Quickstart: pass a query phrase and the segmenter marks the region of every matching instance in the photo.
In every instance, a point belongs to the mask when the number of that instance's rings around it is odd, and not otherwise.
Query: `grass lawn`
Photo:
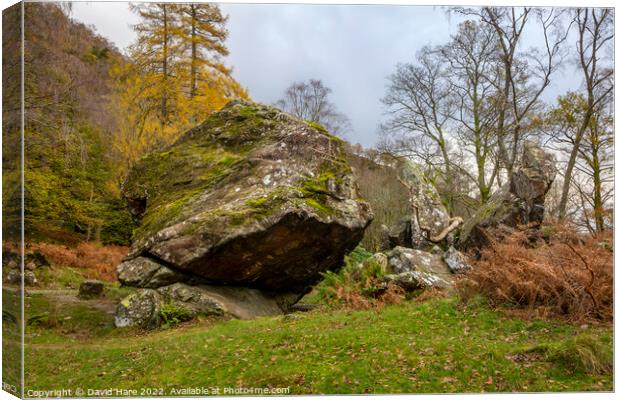
[[[53,322],[39,323],[36,317],[27,328],[25,384],[27,390],[46,390],[63,388],[104,389],[108,388],[139,389],[138,395],[171,394],[170,390],[188,387],[289,387],[290,394],[421,393],[456,392],[613,391],[612,360],[612,326],[594,326],[582,327],[550,321],[525,321],[479,305],[464,307],[454,299],[435,299],[423,303],[411,302],[386,307],[379,311],[348,311],[323,308],[307,313],[245,321],[232,320],[223,322],[201,321],[175,328],[148,333],[111,329],[112,316],[97,308],[85,308],[81,304],[54,305],[41,294],[27,298],[27,318],[51,312],[48,307],[55,307]],[[156,388],[162,391],[142,393],[141,388]]]

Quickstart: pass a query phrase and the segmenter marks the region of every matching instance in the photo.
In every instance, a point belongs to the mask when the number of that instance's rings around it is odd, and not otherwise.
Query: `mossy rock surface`
[[[131,170],[123,186],[123,193],[139,226],[134,232],[133,243],[128,259],[141,256],[148,257],[168,267],[196,275],[215,284],[245,286],[277,291],[302,292],[320,279],[320,273],[341,267],[344,255],[356,246],[373,217],[370,208],[360,197],[340,139],[335,138],[321,127],[295,118],[275,108],[253,103],[233,102],[200,125],[184,134],[177,142],[165,150],[147,155]]]

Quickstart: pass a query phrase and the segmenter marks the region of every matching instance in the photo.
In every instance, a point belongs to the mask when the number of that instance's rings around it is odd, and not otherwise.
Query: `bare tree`
[[[592,124],[591,120],[598,107],[613,95],[613,69],[601,64],[601,60],[608,46],[613,46],[613,11],[609,9],[577,9],[573,18],[578,30],[577,50],[579,66],[583,74],[587,105],[585,111],[580,120],[580,125],[574,136],[573,145],[564,176],[565,176],[558,213],[558,217],[563,220],[566,216],[567,205],[573,172],[580,149],[581,142],[588,128]]]
[[[495,71],[499,58],[494,31],[486,25],[466,20],[449,42],[442,46],[424,48],[417,54],[417,62],[398,65],[395,73],[389,77],[389,84],[386,95],[382,100],[386,107],[389,120],[382,125],[382,140],[379,146],[385,151],[411,157],[431,168],[441,176],[436,185],[444,195],[448,207],[452,209],[452,200],[461,194],[470,192],[471,183],[476,185],[480,201],[484,202],[489,198],[492,186],[497,179],[495,125],[496,118],[495,101],[497,95]],[[468,165],[474,163],[473,171]]]
[[[566,11],[559,9],[534,9],[526,7],[519,10],[515,8],[486,7],[481,9],[462,8],[455,11],[465,15],[476,16],[495,31],[500,53],[500,61],[496,74],[500,78],[497,82],[498,96],[496,100],[497,119],[496,128],[498,151],[504,169],[510,174],[518,157],[520,145],[525,137],[536,111],[541,107],[541,97],[551,82],[551,77],[561,64],[564,54],[563,47],[568,31],[563,28],[562,20]],[[530,20],[536,20],[543,42],[542,47],[522,50],[522,37]]]
[[[439,48],[443,61],[450,65],[450,92],[455,104],[455,112],[451,116],[454,122],[460,148],[472,157],[475,163],[476,175],[463,169],[462,173],[470,178],[477,186],[481,202],[487,202],[498,172],[493,159],[493,149],[497,144],[494,126],[497,118],[493,100],[497,97],[497,77],[493,73],[499,59],[496,40],[492,29],[485,25],[469,20],[459,25],[459,30],[449,43]]]
[[[381,127],[384,137],[384,145],[397,154],[409,156],[422,160],[424,164],[437,166],[446,182],[450,181],[452,173],[452,166],[447,132],[454,108],[450,95],[450,84],[447,78],[448,71],[435,50],[429,47],[425,47],[417,54],[418,64],[398,64],[395,73],[389,77],[387,93],[382,100],[389,118]]]
[[[336,106],[328,100],[332,90],[324,85],[321,80],[311,79],[307,82],[296,82],[290,85],[286,90],[283,98],[276,102],[276,106],[291,114],[296,116],[301,119],[315,122],[322,125],[331,133],[340,136],[344,136],[351,126],[348,118],[343,114],[337,111]]]

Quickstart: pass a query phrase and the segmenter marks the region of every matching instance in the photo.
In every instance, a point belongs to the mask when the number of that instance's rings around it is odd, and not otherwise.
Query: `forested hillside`
[[[133,225],[120,194],[120,184],[128,168],[147,152],[171,143],[180,133],[232,99],[248,97],[245,90],[232,79],[223,59],[227,54],[225,21],[217,7],[208,5],[144,5],[133,8],[146,22],[137,29],[139,37],[127,56],[121,53],[115,46],[88,27],[71,19],[69,6],[28,2],[25,6],[25,189],[26,234],[34,239],[69,242],[94,240],[109,243],[128,244]],[[4,54],[3,60],[4,110],[4,166],[15,166],[5,172],[3,207],[9,212],[19,207],[19,159],[20,97],[19,4],[3,13]]]

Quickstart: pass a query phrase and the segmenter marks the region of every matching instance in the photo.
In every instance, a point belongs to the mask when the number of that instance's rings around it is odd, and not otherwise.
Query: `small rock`
[[[10,269],[19,269],[19,263],[20,257],[18,253],[13,251],[7,250],[3,250],[2,253],[2,265],[7,267]]]
[[[31,260],[32,261],[28,261],[25,265],[25,269],[30,271],[34,271],[37,267],[36,263],[35,262]]]
[[[27,286],[31,286],[36,284],[37,282],[36,276],[33,271],[26,270],[24,274],[24,284]]]
[[[14,284],[21,284],[21,274],[19,270],[15,269],[10,269],[5,278],[7,283]]]
[[[145,329],[153,329],[159,327],[162,323],[160,312],[162,300],[160,295],[156,290],[150,289],[143,289],[138,292],[132,294],[123,299],[117,308],[114,322],[116,327],[128,327],[133,326]]]
[[[103,282],[96,280],[86,280],[81,283],[79,289],[78,297],[84,299],[89,299],[102,296],[104,287]]]
[[[406,291],[410,292],[418,289],[431,288],[431,287],[445,289],[452,287],[452,283],[434,274],[422,271],[410,271],[397,274],[392,274],[384,276],[384,283],[392,283],[400,287]]]
[[[22,279],[21,281],[22,276],[20,271],[17,269],[12,269],[7,273],[6,278],[6,282],[12,284],[21,285]],[[24,284],[29,286],[33,285],[37,283],[36,275],[32,271],[26,270],[24,276]]]
[[[466,271],[472,269],[472,267],[467,256],[461,252],[457,250],[452,246],[442,255],[444,260],[448,266],[451,272],[456,273],[461,273]]]

